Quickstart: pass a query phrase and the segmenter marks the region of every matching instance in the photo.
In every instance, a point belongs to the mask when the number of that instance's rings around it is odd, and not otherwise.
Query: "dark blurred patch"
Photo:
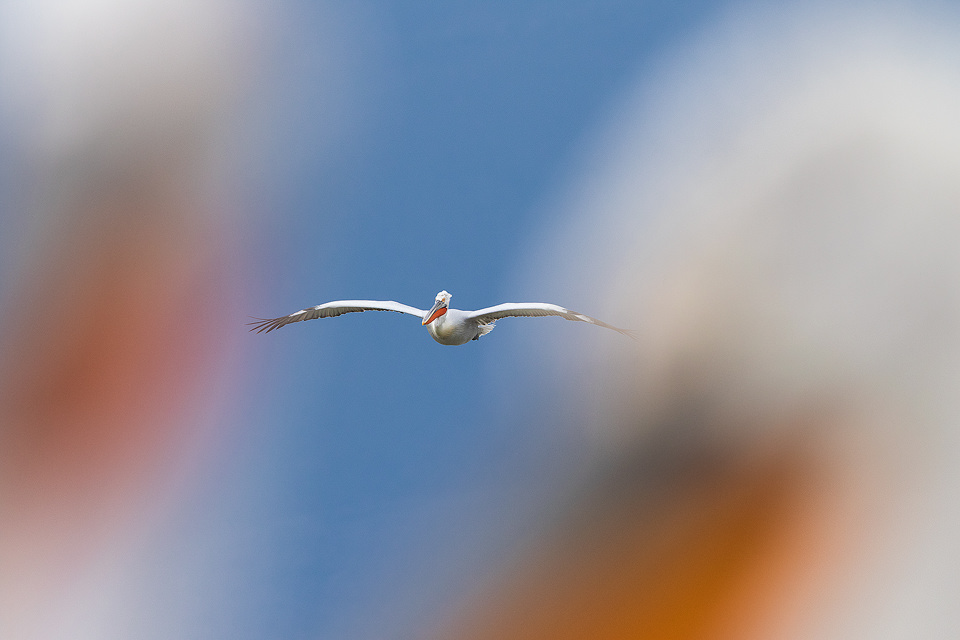
[[[678,411],[639,445],[622,452],[599,469],[542,535],[519,553],[515,562],[437,638],[605,638],[710,638],[743,631],[740,611],[754,611],[783,586],[777,583],[783,567],[801,565],[810,554],[818,553],[815,534],[798,543],[795,532],[809,527],[803,524],[806,503],[822,485],[823,462],[818,459],[810,422],[804,420],[777,430],[790,435],[761,447],[740,446],[728,439],[703,437],[704,432],[731,432],[703,422],[712,416],[697,402],[677,402]],[[811,418],[820,423],[826,416],[819,413]]]

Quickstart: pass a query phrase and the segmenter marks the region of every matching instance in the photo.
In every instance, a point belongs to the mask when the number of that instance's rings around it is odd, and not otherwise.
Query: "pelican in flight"
[[[295,312],[289,315],[271,319],[255,318],[250,331],[269,332],[291,323],[319,318],[333,317],[348,313],[372,310],[391,311],[412,315],[421,319],[433,339],[442,345],[461,345],[481,337],[492,331],[498,319],[509,316],[520,317],[558,316],[568,320],[585,322],[610,329],[632,338],[636,339],[630,330],[621,329],[589,316],[550,303],[506,303],[473,311],[466,311],[450,308],[451,293],[442,291],[437,294],[433,307],[428,312],[395,301],[345,300],[329,302]]]

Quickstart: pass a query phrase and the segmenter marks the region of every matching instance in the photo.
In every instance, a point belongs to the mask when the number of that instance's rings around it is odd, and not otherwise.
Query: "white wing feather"
[[[616,331],[631,338],[636,339],[633,331],[619,328],[589,316],[549,303],[505,303],[475,311],[469,313],[469,317],[475,319],[481,326],[493,324],[497,320],[504,317],[531,317],[558,316],[573,321],[582,321]]]
[[[313,319],[338,316],[347,313],[362,312],[370,310],[383,311],[392,311],[412,315],[422,319],[426,311],[393,301],[353,300],[342,300],[329,302],[302,310],[286,316],[270,319],[254,318],[255,321],[247,324],[253,325],[250,331],[263,332],[269,332],[291,323]]]

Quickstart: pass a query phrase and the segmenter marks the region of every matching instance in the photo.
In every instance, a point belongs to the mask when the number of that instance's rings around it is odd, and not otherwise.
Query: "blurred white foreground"
[[[679,44],[653,76],[645,76],[592,151],[587,175],[564,197],[569,223],[545,245],[531,270],[543,295],[594,298],[596,314],[630,321],[641,337],[640,347],[608,341],[597,351],[561,355],[589,363],[589,372],[555,366],[556,415],[576,415],[596,443],[594,469],[566,507],[440,635],[451,638],[937,638],[960,636],[960,244],[960,52],[956,16],[918,17],[916,7],[833,9],[732,12],[713,27]]]

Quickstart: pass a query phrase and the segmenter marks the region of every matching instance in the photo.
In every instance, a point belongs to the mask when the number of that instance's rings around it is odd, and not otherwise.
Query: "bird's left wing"
[[[637,339],[633,331],[619,328],[592,317],[549,303],[506,303],[470,312],[469,317],[475,319],[482,325],[492,323],[503,317],[527,317],[558,316],[573,321],[582,321],[616,331],[631,338]]]
[[[353,300],[340,300],[326,303],[298,311],[286,316],[270,319],[255,318],[253,322],[247,324],[252,325],[251,331],[262,332],[269,332],[288,324],[305,320],[337,316],[347,313],[369,311],[367,310],[392,311],[412,315],[422,319],[426,311],[393,301]]]

